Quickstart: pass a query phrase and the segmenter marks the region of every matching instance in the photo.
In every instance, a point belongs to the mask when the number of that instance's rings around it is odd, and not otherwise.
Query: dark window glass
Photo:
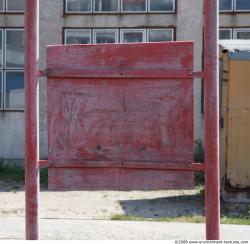
[[[148,30],[148,41],[151,42],[158,42],[171,41],[173,40],[172,35],[172,31],[170,30]]]
[[[91,42],[91,35],[89,30],[67,30],[66,33],[66,44],[90,44]]]
[[[6,68],[23,68],[24,66],[24,31],[22,30],[14,30],[8,29],[10,30],[6,30]]]
[[[174,9],[174,0],[150,0],[150,5],[149,7],[150,11],[173,11]]]
[[[24,107],[24,72],[22,71],[15,72],[13,71],[6,71],[5,100],[5,107],[8,109],[23,109]]]
[[[0,30],[0,67],[4,66],[3,65],[3,30]]]
[[[2,88],[3,90],[2,76],[2,72],[0,72],[0,108],[3,108],[2,99],[3,101],[3,91]]]
[[[0,11],[3,12],[4,10],[4,0],[0,0]]]
[[[144,33],[141,31],[126,31],[122,33],[123,37],[123,43],[128,43],[139,42],[143,42],[145,41],[144,37]]]
[[[232,0],[220,0],[219,3],[219,7],[220,11],[228,11],[232,10]]]
[[[146,11],[146,0],[122,0],[122,10],[128,12],[139,12]]]
[[[116,12],[120,9],[118,9],[119,3],[118,5],[118,0],[95,0],[95,11],[111,12],[114,11],[112,12]]]
[[[67,7],[67,11],[70,12],[90,12],[91,10],[91,0],[66,0]]]
[[[23,0],[7,0],[6,3],[7,7],[6,5],[6,11],[9,12],[7,11],[12,12],[24,12],[25,5],[25,1]]]
[[[241,31],[236,31],[236,39],[242,39],[249,40],[250,38],[250,30],[246,31],[247,30],[243,30]]]
[[[235,1],[236,7],[235,5],[235,10],[250,11],[250,0],[237,0]]]
[[[224,30],[219,30],[219,39],[222,40],[228,39],[232,39],[231,32],[231,31],[229,28],[228,30],[222,29]]]
[[[103,30],[105,31],[97,31],[95,34],[95,41],[97,44],[104,43],[115,43],[117,42],[116,33],[115,31],[107,31]]]

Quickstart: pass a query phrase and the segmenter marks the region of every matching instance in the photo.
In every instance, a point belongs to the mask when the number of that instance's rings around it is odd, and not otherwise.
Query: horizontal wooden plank
[[[113,70],[111,71],[118,73],[126,71],[172,71],[170,72],[179,71],[186,71],[193,72],[193,42],[173,42],[169,43],[165,42],[166,43],[144,43],[95,45],[65,45],[47,46],[47,68],[50,70],[88,70],[89,72],[96,73]]]
[[[107,78],[131,79],[141,78],[166,79],[189,79],[193,77],[194,76],[192,72],[186,71],[155,71],[147,70],[123,71],[119,72],[111,70],[104,71],[102,70],[97,70],[94,72],[92,72],[83,68],[81,69],[59,70],[49,70],[49,68],[46,72],[46,76],[48,77],[67,78],[91,78],[91,77],[100,79]]]
[[[50,191],[77,190],[121,190],[125,191],[130,190],[153,190],[176,189],[193,189],[194,185],[194,173],[190,171],[178,171],[156,170],[134,169],[105,168],[104,168],[49,168],[48,170],[49,178],[48,187]]]
[[[39,162],[39,166],[41,167],[60,168],[64,167],[65,168],[117,168],[150,169],[175,170],[188,171],[204,171],[204,169],[205,165],[203,163],[181,162],[142,162],[144,161],[138,162],[116,161],[98,161],[76,160],[40,160]]]

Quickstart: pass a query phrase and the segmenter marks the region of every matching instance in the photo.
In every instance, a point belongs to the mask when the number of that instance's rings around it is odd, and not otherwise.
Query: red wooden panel
[[[49,179],[48,186],[51,191],[74,190],[149,190],[172,189],[191,189],[194,185],[193,176],[194,172],[182,171],[154,170],[142,169],[128,169],[106,168],[101,169],[97,168],[49,168]]]
[[[56,46],[48,48],[48,69],[52,75],[48,79],[48,125],[49,147],[49,160],[54,160],[59,162],[80,160],[109,161],[119,164],[124,161],[166,163],[170,161],[187,164],[193,162],[193,80],[185,74],[182,78],[160,78],[158,73],[165,72],[175,73],[191,72],[193,64],[193,43],[185,42],[171,44],[167,43],[154,44],[90,45]],[[165,184],[165,189],[182,187],[186,184],[189,188],[193,179],[193,172],[186,172],[141,170],[109,169],[96,169],[93,163],[93,169],[50,169],[51,184],[51,189],[67,189],[68,184],[72,186],[68,189],[90,189],[90,185],[84,183],[84,179],[90,174],[96,179],[107,180],[107,184],[103,184],[104,189],[132,189],[133,184],[135,189],[163,189]],[[131,72],[143,74],[144,69],[144,76],[135,78],[131,76],[118,78],[114,76],[115,72],[122,74]],[[130,173],[132,177],[140,177],[132,184],[128,179]],[[154,180],[146,181],[159,173],[159,182]],[[92,189],[99,189],[99,185],[93,181]],[[74,179],[69,180],[68,173],[78,179],[79,183]],[[71,74],[64,77],[56,74]],[[87,71],[89,77],[83,77]],[[149,74],[150,78],[146,78],[145,74]],[[120,180],[115,179],[119,174]],[[154,72],[158,75],[155,79]],[[102,72],[106,74],[102,78]],[[62,178],[60,174],[67,176]]]
[[[111,72],[116,72],[119,74],[123,71],[170,71],[186,71],[193,72],[193,42],[169,42],[167,43],[155,43],[123,44],[93,45],[69,45],[47,46],[47,67],[49,71],[59,71],[64,72],[68,71],[77,73],[76,71],[83,73],[92,73],[101,77],[104,74]]]

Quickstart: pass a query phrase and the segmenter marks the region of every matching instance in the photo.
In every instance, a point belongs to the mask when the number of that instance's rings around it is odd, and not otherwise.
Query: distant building
[[[195,54],[194,71],[202,70],[203,24],[203,0],[52,0],[40,0],[40,67],[44,70],[46,59],[46,46],[51,44],[90,43],[141,42],[175,41],[194,40],[194,48]],[[23,101],[24,93],[23,67],[24,61],[24,37],[23,33],[24,19],[24,0],[0,0],[0,98],[0,158],[6,159],[23,159],[24,153],[24,105]],[[250,0],[220,0],[220,38],[250,39]],[[194,83],[195,119],[195,138],[203,140],[203,86],[201,80],[195,79]],[[41,158],[47,158],[46,108],[46,80],[41,79],[40,86],[40,131]]]

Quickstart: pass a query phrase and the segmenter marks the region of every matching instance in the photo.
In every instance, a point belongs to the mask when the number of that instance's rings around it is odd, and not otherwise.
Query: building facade
[[[202,70],[203,26],[203,0],[40,0],[40,69],[46,69],[46,45],[62,44],[111,43],[175,41],[193,40],[195,53],[194,70]],[[24,63],[24,0],[0,0],[0,99],[0,158],[13,161],[23,159],[24,155],[24,77],[23,73]],[[220,0],[220,39],[250,39],[250,0]],[[195,140],[203,140],[203,87],[201,79],[194,79],[195,121]],[[40,82],[40,150],[41,158],[47,158],[46,102],[46,79],[42,78]]]

